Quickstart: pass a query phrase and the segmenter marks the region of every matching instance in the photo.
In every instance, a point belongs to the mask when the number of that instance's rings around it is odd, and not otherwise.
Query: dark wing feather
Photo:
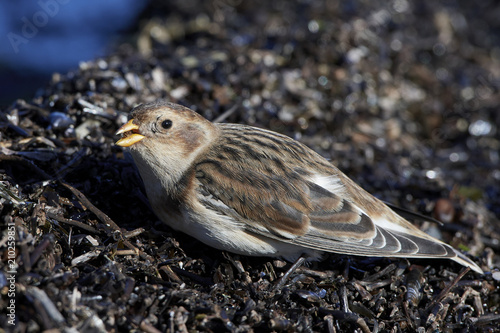
[[[207,158],[196,165],[196,176],[200,184],[201,190],[221,202],[239,216],[242,221],[246,222],[249,231],[285,241],[292,241],[308,247],[314,247],[315,242],[323,243],[326,251],[334,250],[329,243],[336,242],[343,244],[347,241],[366,245],[381,244],[380,239],[375,237],[377,233],[374,223],[368,216],[362,213],[347,201],[319,186],[307,180],[300,174],[290,171],[293,175],[287,179],[293,178],[293,184],[286,182],[283,175],[275,174],[271,176],[251,169],[242,170],[232,167],[231,163],[218,163]]]
[[[281,176],[268,176],[250,169],[243,171],[233,168],[231,163],[226,163],[222,165],[211,160],[204,160],[196,165],[196,176],[203,191],[208,193],[234,211],[239,215],[242,221],[252,221],[256,229],[266,230],[270,233],[285,238],[293,238],[306,233],[310,226],[307,214],[309,210],[309,201],[306,195],[295,186],[289,186]]]

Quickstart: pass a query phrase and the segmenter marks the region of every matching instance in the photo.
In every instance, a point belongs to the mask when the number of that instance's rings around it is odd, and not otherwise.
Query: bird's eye
[[[172,121],[167,119],[167,120],[162,121],[161,126],[165,129],[169,129],[172,125]]]

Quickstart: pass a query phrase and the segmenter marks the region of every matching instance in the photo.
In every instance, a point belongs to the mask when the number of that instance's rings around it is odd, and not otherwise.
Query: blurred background
[[[141,12],[149,1],[119,0],[100,1],[96,0],[81,1],[69,0],[21,0],[17,1],[0,1],[0,34],[2,41],[0,52],[0,106],[4,106],[18,98],[29,99],[33,97],[37,89],[43,87],[50,79],[53,72],[63,73],[78,67],[80,61],[91,60],[111,53],[114,47],[127,36],[129,28],[135,25]]]

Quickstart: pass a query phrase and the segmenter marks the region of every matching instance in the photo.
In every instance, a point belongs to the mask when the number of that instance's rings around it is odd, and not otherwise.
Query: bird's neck
[[[166,168],[159,160],[152,158],[146,158],[145,155],[141,154],[133,150],[131,152],[144,184],[149,198],[160,197],[164,197],[166,195],[172,198],[176,196],[177,184],[182,177],[183,173],[183,170]]]

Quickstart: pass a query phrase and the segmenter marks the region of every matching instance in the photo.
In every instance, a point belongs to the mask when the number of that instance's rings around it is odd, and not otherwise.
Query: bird
[[[326,252],[355,256],[434,259],[448,258],[479,273],[484,273],[479,266],[456,249],[422,231],[358,185],[326,159],[305,145],[287,136],[268,130],[241,124],[213,123],[189,108],[163,100],[137,105],[129,114],[130,120],[118,129],[115,135],[122,135],[115,145],[128,148],[139,171],[151,206],[158,218],[175,230],[183,232],[214,248],[248,256],[278,257],[292,262],[304,256],[309,261],[319,261]]]

